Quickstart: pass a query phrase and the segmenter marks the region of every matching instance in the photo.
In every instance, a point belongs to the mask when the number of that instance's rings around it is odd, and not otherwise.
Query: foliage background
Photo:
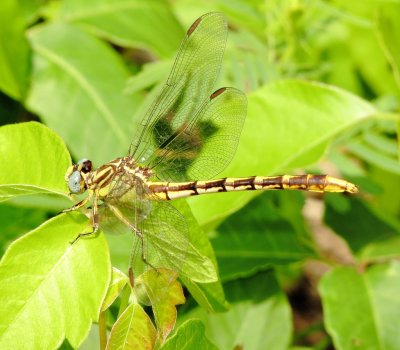
[[[249,112],[237,154],[229,167],[221,176],[267,175],[288,172],[321,172],[344,177],[360,186],[360,196],[316,195],[291,192],[240,193],[192,198],[189,203],[194,215],[213,245],[225,296],[219,284],[208,288],[200,307],[189,294],[186,304],[178,309],[178,326],[188,319],[199,318],[203,323],[184,324],[182,333],[192,337],[204,326],[209,342],[203,348],[213,343],[219,348],[269,349],[304,348],[327,349],[400,349],[398,335],[400,304],[398,289],[400,266],[397,261],[400,250],[400,150],[397,134],[399,129],[400,47],[400,1],[289,0],[283,1],[203,1],[69,0],[48,2],[5,0],[0,5],[0,116],[3,126],[0,133],[1,165],[0,247],[4,253],[9,243],[70,205],[63,176],[70,159],[57,135],[37,126],[24,126],[16,130],[12,124],[33,120],[41,121],[61,136],[75,160],[85,157],[99,164],[126,153],[137,118],[142,114],[167,76],[185,30],[199,15],[215,10],[224,12],[229,20],[230,30],[222,73],[217,86],[234,86],[248,93]],[[24,277],[27,268],[16,258],[13,268],[5,258],[0,269],[2,305],[0,336],[10,323],[4,312],[10,305],[3,302],[10,293],[23,294],[28,283]],[[130,252],[126,237],[108,237],[112,263],[125,271]],[[91,265],[87,262],[103,260],[93,245],[72,273],[66,264],[66,273],[88,275],[102,272],[107,266]],[[17,249],[29,251],[32,265],[57,259],[56,245],[47,247],[31,243]],[[59,321],[48,322],[46,335],[57,323],[72,345],[80,345],[96,315],[83,312],[79,335],[68,333]],[[95,348],[96,336],[92,329],[82,348]],[[77,319],[77,314],[65,319],[65,326]],[[60,222],[66,230],[72,222]],[[52,347],[60,346],[59,339],[55,339]],[[101,297],[104,291],[91,291]],[[106,243],[98,241],[98,250]]]

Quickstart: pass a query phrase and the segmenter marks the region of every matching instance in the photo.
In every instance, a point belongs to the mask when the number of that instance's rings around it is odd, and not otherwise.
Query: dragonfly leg
[[[135,234],[136,233],[140,240],[141,246],[141,256],[142,260],[145,264],[149,266],[155,270],[158,271],[156,267],[154,266],[148,261],[146,252],[145,247],[144,237],[141,231],[139,231],[136,227],[134,230]]]
[[[98,212],[97,201],[96,199],[93,203],[92,212],[92,231],[78,234],[75,239],[71,242],[69,243],[72,245],[82,237],[90,236],[95,234],[98,231],[99,227],[99,217]]]
[[[142,260],[144,263],[152,268],[157,271],[157,268],[151,264],[148,260],[146,255],[145,244],[144,236],[142,232],[134,225],[125,218],[118,208],[112,205],[108,204],[108,206],[118,219],[119,219],[131,229],[133,233],[135,233],[140,240],[141,248],[141,256]],[[97,210],[97,203],[96,205],[96,212]],[[134,257],[131,257],[131,262],[133,258]],[[96,202],[95,200],[94,203]]]
[[[86,233],[82,233],[78,234],[74,240],[69,243],[72,245],[82,237],[94,235],[98,230],[98,228],[95,228],[91,231]]]
[[[89,201],[90,197],[88,196],[81,201],[77,203],[73,206],[69,208],[62,210],[62,214],[63,213],[74,211],[81,208],[81,207],[85,206],[88,201]]]

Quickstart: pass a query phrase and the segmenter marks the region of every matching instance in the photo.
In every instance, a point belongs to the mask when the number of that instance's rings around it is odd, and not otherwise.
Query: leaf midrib
[[[41,54],[56,65],[67,72],[72,77],[73,77],[82,90],[86,92],[90,99],[93,101],[94,105],[101,115],[106,123],[110,126],[114,133],[121,142],[123,144],[128,144],[129,142],[122,128],[119,126],[110,110],[96,91],[92,88],[90,84],[87,80],[74,66],[70,64],[62,57],[49,50],[43,46],[36,43],[34,45],[36,51]]]

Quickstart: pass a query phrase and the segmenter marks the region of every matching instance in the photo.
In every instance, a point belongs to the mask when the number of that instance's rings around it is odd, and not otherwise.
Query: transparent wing
[[[168,181],[181,181],[213,178],[229,164],[236,150],[247,111],[247,99],[242,91],[232,88],[222,88],[213,93],[208,101],[188,125],[165,145],[161,147],[148,159],[146,166],[153,169],[160,179]]]
[[[160,94],[144,117],[140,125],[134,142],[130,148],[130,155],[137,160],[146,159],[158,149],[167,144],[171,138],[185,128],[198,113],[198,111],[204,104],[212,90],[219,72],[224,52],[227,35],[227,23],[223,14],[214,12],[205,15],[196,20],[189,29],[176,57],[174,65],[166,84]]]
[[[152,204],[150,199],[147,195],[147,188],[141,179],[129,173],[126,173],[115,176],[109,192],[97,209],[100,219],[100,227],[107,233],[125,233],[129,231],[135,232],[138,228],[140,222],[144,220],[152,209]]]
[[[215,272],[214,267],[211,261],[208,257],[202,255],[192,244],[189,239],[188,225],[185,219],[179,211],[169,203],[165,201],[152,200],[152,209],[148,216],[144,220],[139,223],[139,229],[143,234],[144,241],[142,249],[146,256],[144,260],[137,252],[133,256],[133,261],[132,265],[135,271],[141,272],[153,267],[158,268],[168,269],[175,272],[179,275],[184,276],[194,281],[205,283],[215,281],[213,273]],[[137,248],[141,243],[141,239],[137,237]]]
[[[184,218],[173,206],[166,202],[156,201],[151,201],[152,209],[148,216],[143,221],[138,224],[138,229],[142,237],[135,235],[134,250],[132,254],[132,265],[134,273],[140,275],[145,271],[152,268],[160,268],[169,269],[180,274],[184,272],[184,266],[186,261],[187,249],[189,245],[188,234],[188,228]]]
[[[209,271],[211,262],[197,251],[188,239],[188,227],[185,219],[181,213],[168,202],[161,201],[151,193],[145,183],[140,179],[131,174],[124,174],[116,179],[116,184],[99,207],[100,227],[106,232],[126,233],[128,229],[134,234],[134,242],[131,263],[135,277],[152,268],[161,269],[167,269],[195,280],[205,279]]]

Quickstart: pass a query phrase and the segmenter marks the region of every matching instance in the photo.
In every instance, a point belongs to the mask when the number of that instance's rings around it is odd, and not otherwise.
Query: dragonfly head
[[[76,194],[83,193],[87,189],[85,180],[88,173],[92,172],[92,162],[87,159],[82,159],[75,164],[70,166],[67,170],[65,176],[65,181],[67,182],[69,189],[71,193]]]

